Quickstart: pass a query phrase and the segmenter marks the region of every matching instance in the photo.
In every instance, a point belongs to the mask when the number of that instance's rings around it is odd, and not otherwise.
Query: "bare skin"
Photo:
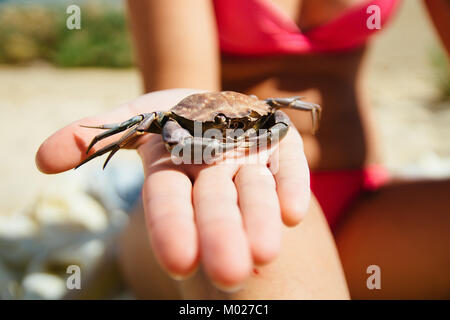
[[[133,216],[130,224],[122,235],[121,244],[122,254],[121,267],[130,287],[137,298],[150,299],[345,299],[349,297],[345,281],[331,234],[317,204],[313,201],[310,209],[301,224],[293,228],[282,227],[283,234],[281,251],[276,259],[270,264],[254,266],[249,276],[243,284],[242,289],[235,292],[225,292],[216,288],[209,280],[201,268],[193,276],[183,281],[174,280],[161,269],[152,251],[148,238],[148,231],[141,226],[145,223],[142,208],[138,208]]]
[[[450,284],[450,259],[449,250],[450,236],[449,231],[450,221],[448,197],[450,186],[450,180],[436,181],[396,182],[382,188],[374,194],[369,194],[360,198],[349,211],[336,232],[336,239],[352,296],[364,299],[448,299]],[[366,284],[367,276],[366,267],[375,263],[381,268],[382,276],[381,290],[368,290]]]
[[[140,59],[143,70],[145,90],[149,91],[181,84],[187,87],[191,82],[212,90],[228,89],[256,95],[261,97],[303,95],[309,100],[323,105],[324,114],[318,136],[309,135],[309,121],[304,115],[289,114],[302,134],[306,156],[311,170],[334,170],[363,167],[368,164],[379,163],[376,136],[368,105],[363,92],[363,81],[365,48],[344,54],[282,57],[249,58],[220,56],[217,47],[211,47],[209,40],[217,41],[215,27],[207,24],[211,22],[212,8],[207,5],[203,8],[191,7],[184,9],[200,12],[205,22],[201,32],[193,33],[176,43],[179,51],[182,47],[184,61],[197,66],[196,61],[205,58],[202,71],[196,70],[195,81],[185,74],[184,69],[173,70],[173,50],[160,50],[158,69],[144,67],[151,63],[150,59]],[[425,183],[398,182],[393,186],[386,186],[373,197],[361,197],[336,230],[335,237],[353,298],[379,298],[448,297],[448,275],[441,270],[448,270],[448,236],[439,232],[442,238],[436,239],[436,230],[448,230],[450,224],[447,217],[450,210],[445,196],[449,190],[449,181],[432,181]],[[364,2],[363,0],[275,0],[274,2],[304,30],[314,27],[334,17],[353,5]],[[145,5],[130,0],[130,11],[136,43],[140,46],[146,42],[142,34],[149,34],[154,38],[168,39],[177,34],[179,25],[157,18],[146,24],[144,18],[150,10],[155,17],[162,8],[157,1],[147,1]],[[446,48],[450,45],[447,35],[449,16],[448,1],[424,1]],[[376,292],[365,289],[366,269],[368,264],[376,263],[369,258],[374,256],[389,276],[383,279],[383,290]],[[422,277],[421,285],[414,287],[405,284],[405,277],[412,278]],[[412,193],[420,196],[420,205],[409,201]],[[150,52],[138,49],[138,56],[147,57]],[[394,254],[391,245],[397,238],[399,242]],[[221,70],[221,86],[217,82],[218,76],[214,70]],[[165,5],[165,12],[170,17],[171,5]],[[385,227],[395,222],[400,226],[395,229]],[[176,17],[184,21],[190,19],[189,15]],[[146,79],[158,79],[164,74],[164,81],[150,81]],[[286,263],[295,265],[296,261],[293,256]],[[174,9],[179,15],[182,5],[178,3],[178,10]],[[320,210],[312,203],[310,210]],[[379,235],[385,235],[385,241],[380,240]],[[411,243],[415,243],[415,250],[411,250]],[[405,212],[409,214],[406,222],[404,217]],[[305,223],[301,227],[313,228]],[[409,269],[405,274],[405,263]],[[415,263],[425,260],[426,264]],[[432,219],[427,212],[433,212]]]
[[[146,223],[142,223],[142,214],[136,214],[123,240],[122,247],[125,274],[131,277],[131,286],[137,286],[136,293],[142,292],[137,283],[153,289],[163,282],[167,288],[168,274],[177,279],[185,278],[192,275],[201,264],[202,276],[194,278],[212,287],[211,283],[223,290],[235,290],[249,280],[254,265],[264,265],[274,260],[281,251],[283,257],[279,263],[289,259],[291,253],[283,255],[286,249],[281,250],[283,234],[288,234],[286,243],[293,243],[283,223],[287,226],[297,225],[308,209],[310,195],[308,168],[300,134],[292,127],[278,146],[280,153],[259,152],[259,156],[265,161],[257,163],[219,163],[212,165],[177,165],[172,162],[159,134],[146,134],[129,147],[137,149],[142,161],[146,178],[142,192]],[[40,147],[36,157],[37,166],[45,173],[56,173],[72,169],[87,156],[85,151],[96,132],[79,126],[103,123],[114,123],[140,113],[167,110],[188,95],[199,91],[184,89],[174,89],[147,94],[107,114],[80,120],[60,130],[47,139]],[[323,255],[334,257],[334,262],[323,266],[323,271],[330,275],[337,288],[328,297],[345,297],[347,293],[342,270],[337,258],[337,252],[328,229],[320,213],[316,211],[305,225],[321,226],[321,240],[315,242],[322,247],[309,260],[324,259]],[[314,297],[317,293],[312,292],[312,287],[303,288],[299,285],[299,291],[290,293],[294,297]],[[148,272],[149,282],[133,277],[143,265]],[[117,138],[110,137],[94,146],[96,151]],[[163,277],[154,262],[153,255],[167,274]],[[183,296],[192,298],[193,290],[185,290]],[[272,173],[267,166],[277,166],[277,171]],[[151,250],[141,242],[148,243],[147,234],[151,244]],[[326,291],[317,296],[327,297]],[[321,276],[322,281],[329,281]],[[138,252],[139,247],[145,251]]]
[[[130,17],[146,91],[178,87],[195,87],[214,91],[231,89],[261,97],[304,95],[308,100],[322,105],[325,111],[318,136],[309,135],[309,118],[291,113],[291,119],[302,134],[306,156],[311,169],[336,170],[350,168],[361,168],[368,164],[379,162],[376,139],[368,107],[363,94],[364,49],[344,54],[261,58],[257,59],[220,57],[212,5],[207,0],[188,4],[183,1],[146,1],[130,0]],[[282,225],[269,237],[263,237],[259,243],[268,245],[281,239],[279,249],[251,249],[250,253],[239,250],[239,245],[251,240],[251,233],[238,232],[241,243],[230,242],[232,232],[224,232],[215,240],[207,237],[200,251],[191,237],[195,232],[190,222],[182,243],[166,220],[165,233],[143,228],[143,214],[136,214],[122,238],[121,265],[128,282],[140,298],[287,298],[347,298],[348,294],[332,238],[317,202],[313,200],[302,223],[291,230]],[[443,271],[449,268],[448,236],[439,230],[449,230],[447,195],[450,183],[444,182],[398,183],[394,186],[386,186],[373,197],[361,197],[336,231],[336,241],[353,298],[383,298],[448,297],[448,275]],[[305,30],[325,22],[361,0],[275,0],[276,4],[290,16]],[[38,154],[38,162],[44,172],[59,172],[75,165],[82,153],[71,144],[73,155],[69,163],[66,157],[55,162],[51,156],[69,150],[63,139],[73,139],[73,132],[67,129],[54,136]],[[175,180],[165,185],[187,203],[188,180],[175,171],[160,167],[157,171],[148,170],[156,157],[145,148],[139,148],[150,183],[157,191],[166,181]],[[194,176],[193,207],[195,214],[207,215],[212,212],[236,212],[234,193],[239,191],[239,183],[234,179],[234,188],[222,191],[221,195],[205,195],[223,201],[202,207],[196,204],[195,194],[208,189],[212,176]],[[296,225],[304,215],[294,209],[295,195],[284,195],[277,184],[278,208],[285,225]],[[382,290],[375,293],[364,289],[367,264],[379,264],[384,271]],[[148,223],[151,216],[185,211],[185,207],[162,201],[166,206],[154,206],[143,198]],[[159,265],[171,273],[186,276],[195,268],[198,251],[202,252],[202,269],[187,281],[176,282],[160,271]],[[245,284],[244,289],[234,293],[218,292],[211,282],[229,288]],[[215,265],[211,248],[217,248],[223,262]],[[446,16],[435,19],[438,30],[445,30]],[[232,174],[221,172],[220,181],[229,183]],[[295,172],[297,165],[291,162],[285,172]],[[300,146],[291,132],[291,147]],[[147,181],[143,194],[150,194],[152,189]],[[253,262],[266,264],[252,272]],[[80,145],[85,146],[91,137],[83,136]],[[416,287],[404,279],[419,279]],[[149,235],[153,253],[144,241]],[[242,255],[238,261],[226,255]],[[414,195],[422,201],[410,201]],[[298,195],[299,187],[291,189]],[[91,121],[106,120],[102,117]],[[398,244],[393,251],[392,243]],[[268,186],[274,183],[266,180]]]

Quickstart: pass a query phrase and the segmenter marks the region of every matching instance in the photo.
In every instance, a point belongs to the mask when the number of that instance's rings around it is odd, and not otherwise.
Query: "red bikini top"
[[[377,21],[369,18],[379,12],[380,26],[383,27],[398,6],[400,0],[374,0],[352,7],[342,14],[328,22],[309,31],[303,33],[292,19],[283,12],[273,3],[269,0],[214,0],[214,4],[221,48],[222,52],[237,55],[262,55],[285,54],[302,54],[322,52],[339,52],[354,49],[363,45],[371,35],[378,31],[376,28],[368,28],[368,20],[370,24]]]

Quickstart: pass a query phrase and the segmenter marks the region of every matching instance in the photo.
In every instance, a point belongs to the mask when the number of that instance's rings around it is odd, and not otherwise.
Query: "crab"
[[[94,137],[87,149],[86,155],[96,143],[110,136],[126,131],[120,139],[100,149],[81,162],[76,168],[93,159],[106,153],[110,152],[103,166],[105,168],[112,156],[120,149],[132,143],[140,136],[147,133],[161,134],[163,140],[169,152],[175,147],[187,147],[204,149],[209,147],[214,149],[219,154],[241,146],[248,147],[252,145],[257,145],[264,140],[270,143],[281,140],[287,134],[290,124],[290,118],[280,109],[287,108],[311,112],[313,125],[313,132],[317,131],[321,110],[319,105],[302,101],[298,96],[286,98],[269,98],[261,101],[255,96],[229,91],[194,94],[188,96],[166,112],[159,111],[137,115],[121,123],[107,124],[96,126],[80,125],[89,128],[104,129],[104,132]],[[209,129],[215,129],[223,134],[221,139],[202,136]],[[201,126],[201,137],[194,128],[200,124]],[[241,132],[236,136],[235,131]],[[263,133],[257,135],[257,131]],[[233,138],[230,133],[234,133]]]

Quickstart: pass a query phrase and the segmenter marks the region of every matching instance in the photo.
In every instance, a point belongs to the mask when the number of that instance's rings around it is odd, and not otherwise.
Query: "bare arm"
[[[450,0],[424,0],[429,13],[437,31],[446,50],[448,56],[450,52]]]
[[[155,0],[129,0],[129,19],[137,52],[138,63],[143,75],[146,92],[177,87],[194,88],[216,91],[220,89],[219,64],[219,51],[213,6],[211,1]]]

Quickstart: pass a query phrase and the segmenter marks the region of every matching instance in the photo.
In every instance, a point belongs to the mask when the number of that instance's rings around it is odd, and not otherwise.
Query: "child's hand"
[[[310,194],[308,166],[303,152],[302,139],[293,127],[279,145],[278,158],[267,153],[266,163],[251,164],[221,163],[213,165],[177,165],[172,162],[159,134],[144,134],[133,147],[137,149],[142,159],[146,178],[143,188],[143,200],[149,234],[154,252],[162,267],[173,276],[184,277],[193,272],[201,259],[202,267],[213,283],[222,288],[233,288],[242,284],[250,274],[253,264],[267,263],[274,259],[280,250],[282,221],[289,226],[298,224],[308,207]],[[45,173],[57,173],[71,169],[86,157],[85,150],[98,131],[80,127],[79,124],[98,124],[119,122],[141,113],[168,110],[184,97],[199,91],[180,89],[174,89],[147,94],[126,105],[107,114],[78,121],[56,132],[42,144],[36,156],[37,167]],[[96,150],[118,138],[112,137],[101,141],[95,146]],[[278,168],[273,176],[268,165]]]

